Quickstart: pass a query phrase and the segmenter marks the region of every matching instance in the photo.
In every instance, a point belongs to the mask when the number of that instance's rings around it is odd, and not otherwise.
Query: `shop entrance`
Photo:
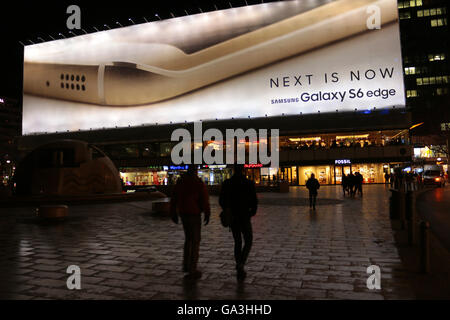
[[[261,182],[260,168],[246,168],[245,170],[245,174],[248,179],[252,181],[256,184],[260,184]]]
[[[343,174],[347,175],[350,174],[351,170],[352,170],[351,165],[347,165],[349,166],[335,166],[334,169],[334,178],[335,184],[342,184],[342,178]]]

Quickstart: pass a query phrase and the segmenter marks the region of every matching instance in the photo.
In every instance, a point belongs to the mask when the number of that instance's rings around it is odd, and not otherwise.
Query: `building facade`
[[[438,135],[441,122],[449,122],[448,45],[448,0],[411,0],[398,1],[406,99],[406,110],[395,109],[359,112],[342,112],[297,116],[275,117],[268,119],[241,119],[233,121],[214,121],[204,124],[204,128],[213,127],[223,130],[227,128],[280,128],[280,167],[274,168],[258,165],[247,168],[247,175],[258,184],[270,184],[285,181],[293,185],[303,185],[307,177],[314,172],[322,184],[340,184],[343,174],[358,171],[363,175],[365,183],[384,183],[384,174],[397,167],[412,168],[423,153],[419,149],[429,148],[430,142],[424,138],[434,131]],[[21,138],[20,151],[25,153],[42,143],[58,139],[78,139],[94,144],[102,149],[114,162],[119,169],[124,182],[131,185],[172,184],[185,168],[172,163],[170,159],[171,151],[176,142],[170,141],[170,133],[179,126],[191,129],[192,124],[183,124],[178,126],[171,125],[85,131],[25,136]],[[218,184],[231,175],[231,168],[219,163],[212,166],[204,164],[199,168],[202,179],[209,184]],[[209,143],[215,143],[220,150],[224,145],[217,142],[206,142],[200,147],[204,147]],[[436,159],[441,158],[444,153],[439,153]]]
[[[7,97],[0,97],[0,185],[7,185],[9,182],[14,172],[16,161],[18,157],[17,150],[17,138],[21,132],[21,114],[18,101]]]

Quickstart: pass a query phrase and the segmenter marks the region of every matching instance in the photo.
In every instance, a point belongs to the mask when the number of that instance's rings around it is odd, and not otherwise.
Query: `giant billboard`
[[[397,4],[396,0],[300,0],[277,2],[222,10],[136,25],[27,46],[24,53],[23,134],[83,130],[238,118],[259,117],[380,108],[404,107],[405,103]]]

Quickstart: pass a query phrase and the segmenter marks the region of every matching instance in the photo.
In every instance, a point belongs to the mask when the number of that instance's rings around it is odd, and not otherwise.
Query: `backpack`
[[[233,221],[233,216],[231,210],[232,209],[226,208],[220,214],[220,220],[223,227],[230,228]]]

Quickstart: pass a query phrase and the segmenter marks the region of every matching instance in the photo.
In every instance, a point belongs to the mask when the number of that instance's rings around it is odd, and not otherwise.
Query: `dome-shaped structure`
[[[18,165],[14,178],[16,185],[16,195],[84,195],[106,193],[120,193],[122,190],[121,182],[119,173],[112,161],[98,148],[85,142],[74,140],[61,140],[43,145],[37,148],[27,155]]]

